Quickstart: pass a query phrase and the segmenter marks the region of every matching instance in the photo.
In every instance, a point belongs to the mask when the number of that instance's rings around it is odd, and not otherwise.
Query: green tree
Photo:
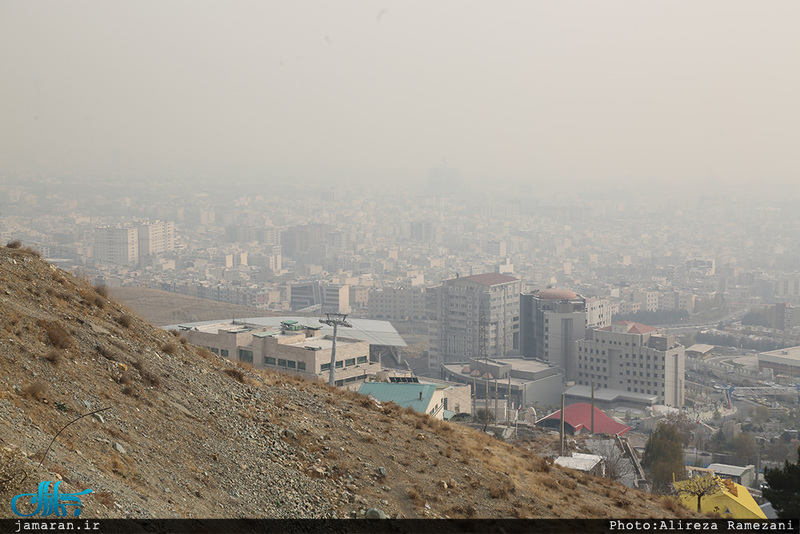
[[[476,410],[475,417],[475,421],[483,425],[483,430],[485,432],[488,425],[494,422],[494,413],[490,410],[486,408],[480,408]]]
[[[737,456],[743,460],[749,461],[758,455],[758,446],[752,434],[746,433],[741,433],[734,438],[733,445],[734,450]]]
[[[662,423],[654,431],[646,443],[642,463],[643,467],[649,471],[651,477],[653,491],[657,493],[666,493],[675,480],[681,480],[685,478],[685,470],[683,446],[683,439],[676,424]]]
[[[787,459],[783,468],[765,469],[764,477],[769,487],[763,490],[763,496],[771,503],[779,518],[800,518],[800,447],[798,447],[798,463],[791,463]]]

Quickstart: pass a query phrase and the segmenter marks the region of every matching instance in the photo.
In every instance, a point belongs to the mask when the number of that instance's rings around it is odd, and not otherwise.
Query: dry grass
[[[115,501],[111,492],[107,491],[101,491],[99,492],[94,492],[94,498],[104,506],[109,509],[113,508]]]
[[[22,247],[22,242],[19,240],[15,240],[7,242],[6,247],[12,249],[18,249]]]
[[[241,369],[237,368],[227,368],[222,372],[235,380],[241,383],[246,383],[246,378],[244,374]]]
[[[43,359],[49,362],[55,366],[59,365],[62,359],[62,352],[55,348],[51,348],[49,352],[43,356]]]
[[[24,397],[29,398],[34,398],[37,400],[41,400],[43,397],[47,389],[47,383],[42,380],[38,380],[25,386],[21,389],[21,393]]]
[[[174,355],[177,351],[177,345],[173,343],[169,342],[171,343],[166,343],[161,346],[161,351],[169,355]]]
[[[59,324],[54,322],[45,322],[42,326],[44,327],[49,341],[52,346],[61,349],[68,349],[72,347],[72,338],[65,328]]]
[[[109,287],[103,284],[99,284],[94,286],[93,287],[98,296],[103,297],[101,298],[107,299],[109,295],[108,288]]]
[[[132,320],[130,316],[129,315],[121,314],[123,315],[119,315],[116,319],[116,322],[120,325],[125,328],[129,328],[132,324]]]

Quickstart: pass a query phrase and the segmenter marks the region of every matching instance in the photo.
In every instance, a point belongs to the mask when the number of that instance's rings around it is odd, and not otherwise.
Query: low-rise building
[[[333,338],[329,335],[323,335],[321,326],[304,326],[293,320],[284,320],[278,328],[248,323],[215,323],[191,327],[182,327],[178,332],[191,343],[205,347],[216,354],[260,368],[272,369],[276,371],[296,374],[327,381],[330,373]],[[369,342],[341,336],[337,336],[334,383],[341,386],[364,380],[380,371],[380,364],[369,360]]]

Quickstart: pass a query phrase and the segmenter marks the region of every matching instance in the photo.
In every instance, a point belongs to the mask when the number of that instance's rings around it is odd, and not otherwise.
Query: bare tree
[[[593,452],[603,458],[605,463],[605,477],[617,481],[633,473],[633,466],[630,459],[625,456],[623,452],[613,440],[605,440],[599,442],[592,447]]]
[[[702,497],[713,495],[719,491],[722,491],[721,481],[716,475],[709,473],[704,476],[691,478],[674,483],[673,486],[679,495],[689,495],[697,497],[697,511],[702,513],[701,506]]]

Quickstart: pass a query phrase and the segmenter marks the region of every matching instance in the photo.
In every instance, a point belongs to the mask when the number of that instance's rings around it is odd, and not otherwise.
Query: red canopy
[[[565,407],[564,414],[565,426],[569,426],[574,435],[582,431],[591,431],[591,422],[592,406],[588,403],[576,403]],[[631,427],[617,422],[604,413],[604,412],[595,406],[594,409],[594,432],[599,433],[613,435],[621,435],[630,430]],[[535,425],[551,428],[558,428],[561,416],[561,410],[559,410],[537,421]]]

